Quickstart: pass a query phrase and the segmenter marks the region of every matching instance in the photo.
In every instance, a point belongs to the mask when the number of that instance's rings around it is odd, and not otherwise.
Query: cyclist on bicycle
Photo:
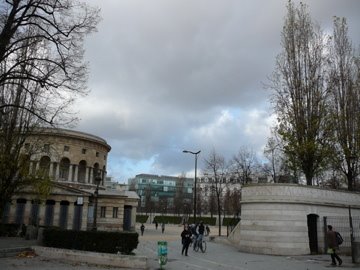
[[[202,242],[205,230],[205,225],[204,227],[203,221],[201,221],[198,227],[198,230],[197,243],[201,243]]]

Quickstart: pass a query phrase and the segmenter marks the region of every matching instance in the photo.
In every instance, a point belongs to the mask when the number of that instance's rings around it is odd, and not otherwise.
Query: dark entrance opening
[[[319,216],[315,214],[309,214],[307,217],[308,232],[309,240],[310,253],[313,254],[318,254],[318,243],[317,228],[317,224]]]
[[[125,231],[130,231],[131,229],[131,218],[132,210],[132,206],[125,205],[124,208],[124,212],[123,229]]]

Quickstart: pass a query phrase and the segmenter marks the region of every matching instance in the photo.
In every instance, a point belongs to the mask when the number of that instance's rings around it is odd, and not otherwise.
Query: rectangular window
[[[101,218],[105,218],[106,216],[106,207],[102,206],[101,209],[100,216]]]
[[[84,147],[82,150],[82,154],[86,154],[86,149]]]
[[[99,157],[99,152],[96,152],[96,157]]]
[[[50,145],[48,144],[44,144],[43,151],[45,152],[49,152],[50,150]]]
[[[118,218],[118,207],[113,207],[113,218]]]
[[[69,152],[70,148],[70,147],[65,145],[64,148],[64,152]]]

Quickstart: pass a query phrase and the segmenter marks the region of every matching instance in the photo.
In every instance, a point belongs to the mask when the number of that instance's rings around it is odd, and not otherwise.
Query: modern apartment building
[[[130,191],[133,190],[139,195],[141,202],[140,206],[144,211],[144,209],[161,212],[173,212],[179,203],[176,198],[181,201],[182,206],[191,206],[193,195],[194,178],[188,178],[169,176],[163,176],[148,174],[139,174],[128,181]]]

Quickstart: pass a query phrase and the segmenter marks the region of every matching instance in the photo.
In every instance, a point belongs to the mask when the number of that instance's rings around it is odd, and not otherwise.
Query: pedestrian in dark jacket
[[[336,260],[338,261],[338,265],[341,266],[342,262],[342,261],[338,255],[336,253],[336,249],[338,249],[338,245],[336,237],[336,233],[333,229],[331,225],[328,225],[328,230],[326,234],[328,249],[328,253],[330,253],[332,262],[331,265],[336,266]]]
[[[185,256],[188,256],[188,249],[191,242],[191,234],[192,236],[190,229],[189,229],[187,224],[185,224],[184,229],[181,234],[182,242],[182,255],[184,255],[184,250],[185,252]]]
[[[140,226],[141,231],[141,235],[143,235],[145,228],[144,224],[141,224],[141,228]]]

